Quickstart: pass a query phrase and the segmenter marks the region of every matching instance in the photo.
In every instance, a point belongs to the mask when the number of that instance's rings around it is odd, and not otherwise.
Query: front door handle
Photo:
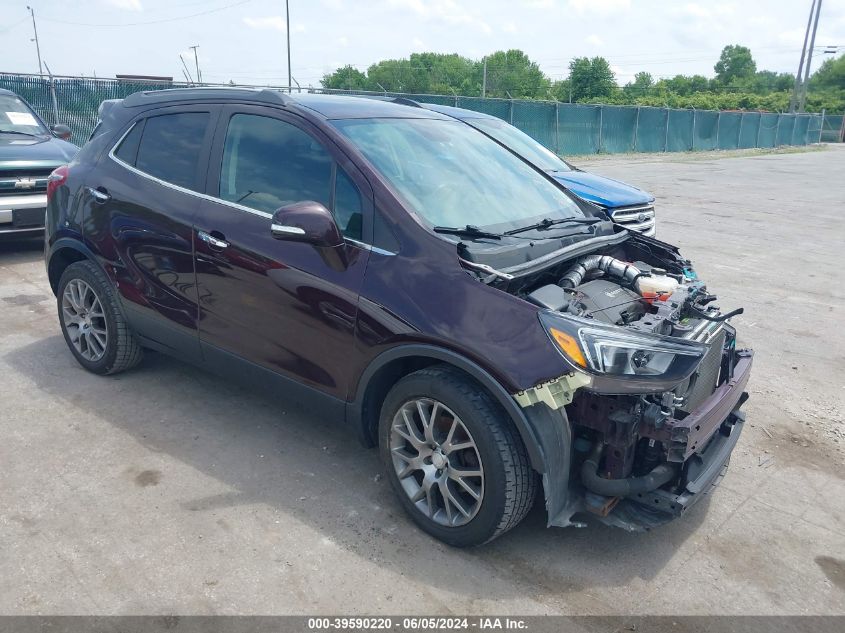
[[[98,188],[86,187],[87,191],[95,201],[102,204],[106,202],[112,198],[105,188],[101,187]]]
[[[229,246],[229,243],[225,239],[220,239],[223,237],[221,234],[220,238],[216,237],[208,232],[202,231],[198,231],[198,238],[211,246],[212,248],[223,249]]]

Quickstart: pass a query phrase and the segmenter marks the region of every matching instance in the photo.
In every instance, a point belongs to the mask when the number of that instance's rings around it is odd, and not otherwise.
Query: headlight
[[[642,383],[656,382],[674,384],[685,379],[695,370],[707,351],[707,345],[674,337],[643,334],[630,330],[598,323],[589,319],[547,311],[540,313],[540,320],[552,340],[566,359],[574,366],[594,374],[623,378],[630,377]]]

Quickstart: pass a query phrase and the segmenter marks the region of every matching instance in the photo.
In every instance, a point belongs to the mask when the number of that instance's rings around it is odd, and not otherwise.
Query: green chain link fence
[[[787,114],[731,111],[711,111],[629,106],[585,105],[545,101],[490,99],[474,97],[414,94],[385,93],[381,96],[405,97],[422,102],[453,106],[490,114],[513,124],[553,151],[569,155],[630,152],[668,152],[747,148],[770,148],[779,146],[841,141],[843,117],[814,114]],[[70,127],[77,142],[86,140],[96,123],[98,106],[103,100],[123,98],[134,92],[167,88],[184,87],[185,83],[63,77],[49,78],[31,75],[0,74],[0,87],[13,91],[28,101],[43,119],[51,123],[62,123]],[[342,94],[364,94],[354,92],[317,90]]]

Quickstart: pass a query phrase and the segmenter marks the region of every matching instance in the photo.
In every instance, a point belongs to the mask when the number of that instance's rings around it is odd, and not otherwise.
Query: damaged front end
[[[654,240],[635,238],[616,252],[588,255],[567,263],[557,283],[524,288],[523,297],[541,307],[540,321],[572,371],[514,396],[536,433],[546,459],[543,480],[550,525],[563,526],[577,524],[572,517],[579,512],[589,512],[604,522],[631,531],[646,530],[678,517],[720,481],[745,422],[740,409],[748,397],[746,390],[754,353],[736,348],[736,331],[726,320],[742,310],[722,314],[687,260],[682,260],[675,249]]]

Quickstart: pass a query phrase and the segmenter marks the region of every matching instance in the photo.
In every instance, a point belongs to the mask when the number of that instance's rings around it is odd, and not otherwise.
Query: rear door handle
[[[225,239],[221,239],[205,231],[198,231],[198,238],[211,246],[211,247],[219,249],[223,249],[229,246],[229,243]]]
[[[100,203],[104,203],[111,199],[110,195],[105,188],[101,187],[98,188],[86,187],[87,191],[96,202]]]

